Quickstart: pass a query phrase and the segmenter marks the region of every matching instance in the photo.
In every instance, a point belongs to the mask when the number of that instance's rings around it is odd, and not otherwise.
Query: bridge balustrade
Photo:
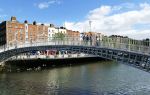
[[[124,43],[113,42],[103,41],[102,40],[96,41],[88,41],[79,39],[81,40],[76,40],[72,38],[66,38],[62,39],[52,39],[48,41],[40,42],[38,41],[34,42],[30,43],[32,42],[27,42],[23,44],[10,45],[6,45],[0,46],[0,52],[4,52],[5,51],[14,49],[19,48],[29,47],[42,46],[57,45],[65,45],[80,46],[90,46],[99,47],[106,48],[115,49],[127,51],[140,52],[138,53],[150,54],[150,47],[141,45],[136,45]]]

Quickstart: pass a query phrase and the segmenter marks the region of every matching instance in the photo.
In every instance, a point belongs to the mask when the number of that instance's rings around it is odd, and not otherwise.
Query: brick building
[[[78,31],[67,30],[66,35],[66,36],[72,40],[74,40],[79,41],[80,37],[80,32]]]
[[[46,26],[43,24],[39,25],[37,25],[37,31],[36,36],[37,34],[37,39],[35,39],[39,42],[43,42],[48,41],[48,26]]]
[[[5,21],[0,24],[0,45],[4,45],[6,44],[7,46],[11,46],[20,45],[26,43],[33,43],[41,41],[47,41],[48,37],[48,26],[43,25],[45,24],[37,25],[35,20],[33,23],[34,24],[29,24],[27,20],[24,21],[24,23],[21,23],[17,21],[16,17],[11,17],[11,20],[9,21]]]
[[[10,46],[14,45],[21,44],[25,43],[25,25],[23,23],[19,23],[16,19],[15,17],[11,17],[11,21],[6,21],[5,25],[6,27],[6,32],[5,30],[6,36],[6,41],[7,45],[11,45]]]
[[[56,27],[52,24],[47,25],[41,24],[37,24],[35,20],[31,25],[26,19],[23,23],[18,22],[16,18],[17,17],[11,17],[11,20],[9,21],[5,21],[0,24],[0,45],[4,45],[11,46],[21,45],[25,43],[33,44],[37,42],[44,42],[52,40],[53,37],[55,33],[62,33],[66,36],[64,37],[74,37],[75,40],[79,39],[80,33],[77,31],[68,30],[64,27]]]

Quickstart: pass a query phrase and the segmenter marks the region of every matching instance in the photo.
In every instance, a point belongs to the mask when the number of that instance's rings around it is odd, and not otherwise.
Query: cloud
[[[113,6],[113,10],[128,10],[137,8],[138,6],[133,3],[122,3],[122,4],[115,6]]]
[[[127,36],[138,39],[149,38],[150,38],[149,34],[147,33],[150,33],[150,27],[148,28],[138,28],[139,24],[141,26],[146,26],[150,24],[150,4],[146,3],[143,3],[141,4],[136,5],[132,4],[127,4],[131,6],[120,6],[122,5],[116,6],[109,6],[105,5],[101,6],[100,7],[90,11],[89,12],[85,17],[86,17],[86,20],[84,21],[76,22],[72,22],[66,21],[65,24],[66,28],[81,31],[89,31],[89,21],[92,21],[92,31],[99,32],[103,33],[107,35],[114,35],[114,34],[118,35],[122,35]],[[126,11],[120,11],[124,9],[129,9]]]
[[[47,2],[43,2],[38,5],[38,6],[40,9],[44,9],[49,7],[49,4]]]
[[[46,2],[42,2],[38,4],[33,4],[36,6],[40,9],[44,9],[49,8],[50,5],[55,4],[60,4],[61,2],[57,0],[50,0]]]
[[[8,16],[9,15],[4,14],[0,14],[0,18],[4,18]]]
[[[0,14],[0,23],[9,15],[4,14]]]
[[[7,15],[3,13],[4,11],[1,7],[0,9],[0,24],[3,20],[3,19],[7,17],[9,15]]]

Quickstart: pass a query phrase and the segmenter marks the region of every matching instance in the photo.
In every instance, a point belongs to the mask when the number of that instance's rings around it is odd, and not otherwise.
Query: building
[[[80,39],[80,32],[78,31],[67,30],[66,36],[71,40],[74,40],[79,41]]]
[[[34,44],[38,42],[44,42],[53,40],[56,35],[55,34],[59,33],[63,34],[63,39],[64,37],[69,38],[66,40],[78,41],[82,41],[84,38],[84,41],[88,41],[95,42],[92,44],[94,44],[101,41],[105,44],[107,44],[108,43],[113,45],[114,46],[118,46],[125,43],[124,47],[126,46],[135,45],[139,45],[148,46],[150,45],[150,41],[149,39],[139,40],[132,39],[127,37],[128,36],[124,36],[116,35],[106,36],[101,33],[93,32],[86,32],[80,33],[79,31],[75,31],[69,30],[64,27],[56,27],[52,24],[47,25],[41,24],[37,24],[35,20],[33,23],[28,23],[28,21],[26,20],[22,23],[19,22],[16,17],[10,17],[12,18],[8,21],[4,21],[0,23],[0,46],[4,46],[3,48],[7,46],[7,47],[12,46],[16,46],[26,44],[24,43]]]
[[[58,32],[58,28],[57,30],[53,24],[50,24],[50,27],[48,27],[48,41],[51,41],[53,38],[56,32],[57,34]]]
[[[26,33],[25,35],[25,29],[26,27],[24,23],[19,23],[16,18],[17,17],[11,17],[11,20],[10,21],[6,21],[5,25],[6,27],[6,31],[4,31],[6,34],[6,44],[9,46],[16,46],[16,45],[25,43],[25,37]]]
[[[67,29],[64,27],[59,27],[61,28],[57,28],[59,33],[67,34],[65,33],[67,33]]]
[[[37,42],[47,42],[48,40],[48,26],[46,26],[43,24],[39,25],[37,25]]]
[[[37,36],[38,38],[37,31],[38,29],[36,23],[34,21],[34,24],[28,24],[26,21],[25,23],[25,42],[27,43],[31,42],[29,43],[33,43],[37,41]]]
[[[150,39],[148,38],[144,39],[141,41],[142,46],[143,45],[146,46],[150,46]]]
[[[83,34],[82,32],[80,36],[83,38],[84,37],[90,37],[92,41],[101,41],[103,39],[104,35],[102,33],[96,32],[83,32]]]
[[[56,27],[52,24],[51,23],[49,28],[48,26],[48,41],[51,41],[53,38],[54,40],[55,34],[60,33],[64,34],[66,37],[67,33],[67,29],[64,27]]]
[[[33,22],[33,24],[29,24],[27,20],[24,21],[24,23],[21,23],[17,21],[16,17],[11,17],[11,20],[9,21],[5,21],[0,24],[0,31],[1,35],[4,35],[1,37],[0,38],[4,40],[3,43],[0,44],[6,44],[8,46],[12,46],[21,45],[25,43],[29,43],[34,44],[35,42],[42,41],[47,41],[48,29],[48,27],[46,26],[43,25],[45,24],[40,25],[36,25],[36,21]]]
[[[3,21],[0,25],[0,45],[15,46],[21,45],[25,43],[34,44],[38,42],[43,42],[50,41],[54,38],[56,33],[61,33],[65,35],[65,37],[71,36],[72,37],[76,37],[80,34],[79,33],[78,31],[72,31],[71,29],[70,33],[65,27],[56,27],[52,24],[47,25],[41,24],[37,24],[35,20],[32,24],[30,22],[29,24],[27,20],[26,20],[22,23],[18,22],[16,17],[11,17],[11,20],[7,21]]]

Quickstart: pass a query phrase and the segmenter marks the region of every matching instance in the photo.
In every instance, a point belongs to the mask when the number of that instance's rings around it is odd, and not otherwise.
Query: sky
[[[24,20],[28,20],[29,23],[33,23],[31,22],[36,21],[39,23],[48,23],[46,24],[52,23],[56,25],[57,26],[65,26],[67,29],[76,30],[83,32],[91,31],[98,32],[102,33],[106,35],[117,35],[128,36],[132,38],[139,39],[141,39],[150,38],[150,0],[0,0],[0,21],[10,20],[11,15],[12,16],[16,16],[18,21],[20,22],[24,22]],[[91,30],[90,28],[89,21],[91,21]]]

